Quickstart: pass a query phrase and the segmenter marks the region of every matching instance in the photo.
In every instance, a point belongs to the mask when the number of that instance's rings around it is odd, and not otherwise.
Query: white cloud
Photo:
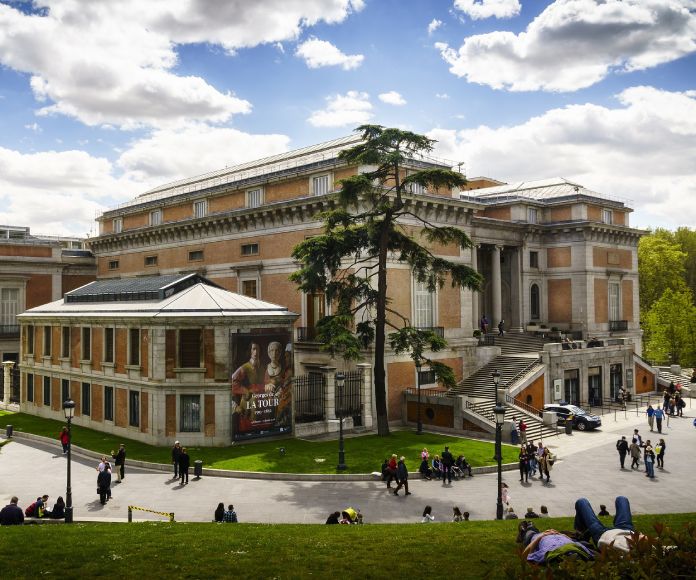
[[[439,99],[446,100],[450,98],[450,96],[446,93],[437,93],[436,92],[435,97]]]
[[[398,106],[406,105],[408,101],[406,101],[401,94],[395,91],[390,91],[388,92],[379,94],[378,97],[382,102],[393,105]]]
[[[468,37],[458,50],[441,43],[436,44],[452,73],[471,82],[514,91],[544,90],[553,91],[573,91],[597,83],[613,71],[632,71],[645,69],[669,62],[696,51],[696,16],[694,0],[556,0],[528,25],[527,30],[518,34],[500,31]]]
[[[350,125],[359,125],[368,122],[372,117],[372,104],[370,103],[368,93],[355,91],[349,91],[344,95],[337,94],[326,98],[327,104],[326,108],[322,110],[313,111],[308,120],[310,124],[316,127],[340,127]]]
[[[474,20],[483,19],[492,17],[499,18],[509,18],[519,14],[521,7],[519,0],[455,0],[454,7],[463,12]]]
[[[41,127],[37,124],[39,123],[34,122],[34,123],[24,125],[24,128],[32,131],[36,133],[41,133],[42,131]]]
[[[314,69],[329,66],[340,66],[345,70],[350,70],[359,67],[364,59],[364,56],[360,54],[352,55],[347,55],[342,52],[335,46],[327,41],[312,38],[299,45],[296,51],[296,56],[303,58],[308,67]]]
[[[432,35],[437,29],[441,27],[443,23],[442,21],[437,19],[433,19],[429,24],[427,28],[428,34],[428,35]]]
[[[486,126],[458,131],[437,128],[428,134],[438,141],[436,152],[446,158],[465,161],[471,175],[485,175],[506,181],[530,180],[561,176],[577,181],[598,192],[632,199],[636,213],[631,221],[638,226],[665,225],[672,227],[696,224],[696,172],[693,161],[696,157],[696,100],[683,93],[670,92],[646,86],[639,86],[625,90],[617,96],[620,106],[609,108],[592,104],[576,105],[550,110],[519,125],[494,129]]]
[[[303,28],[321,22],[338,23],[363,6],[363,0],[269,0],[214,2],[203,0],[161,0],[108,2],[89,0],[39,0],[46,13],[29,15],[0,2],[0,64],[28,74],[36,99],[45,103],[40,113],[70,115],[89,125],[110,124],[127,128],[144,125],[165,126],[191,121],[225,122],[233,115],[250,111],[251,104],[229,92],[220,91],[198,76],[178,76],[176,47],[183,44],[208,43],[221,46],[232,55],[237,49],[298,38]]]

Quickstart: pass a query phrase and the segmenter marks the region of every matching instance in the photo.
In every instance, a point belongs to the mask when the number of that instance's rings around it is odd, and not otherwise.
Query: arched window
[[[530,300],[531,320],[538,320],[540,317],[540,295],[539,286],[536,284],[532,284],[530,291]]]

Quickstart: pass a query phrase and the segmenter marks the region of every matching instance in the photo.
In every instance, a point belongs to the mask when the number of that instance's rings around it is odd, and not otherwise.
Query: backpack
[[[25,516],[28,517],[34,517],[36,511],[37,503],[36,501],[31,504],[25,509]]]

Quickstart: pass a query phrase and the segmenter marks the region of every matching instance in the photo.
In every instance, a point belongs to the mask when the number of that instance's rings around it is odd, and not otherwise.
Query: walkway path
[[[101,519],[126,519],[129,504],[175,513],[178,521],[209,521],[218,502],[234,503],[241,521],[265,523],[322,523],[330,512],[351,505],[361,509],[367,522],[417,522],[425,504],[431,504],[437,520],[450,520],[453,504],[470,512],[472,520],[495,518],[496,474],[480,475],[444,487],[440,482],[415,480],[410,483],[412,495],[395,497],[386,490],[383,483],[375,481],[347,482],[326,482],[251,480],[205,477],[197,481],[192,476],[189,485],[181,486],[168,475],[135,469],[128,469],[124,482],[113,486],[113,499],[105,506],[100,506],[96,492],[96,474],[93,462],[73,459],[73,496],[76,520]],[[618,494],[628,495],[635,513],[696,512],[696,497],[688,483],[696,479],[696,461],[692,455],[696,433],[691,418],[673,419],[663,435],[667,443],[666,469],[657,471],[657,479],[650,481],[642,471],[620,470],[615,442],[623,433],[629,438],[636,426],[644,437],[656,442],[658,433],[651,434],[643,416],[637,418],[635,413],[615,422],[607,414],[602,430],[552,438],[548,443],[560,459],[551,473],[551,484],[541,484],[538,479],[525,485],[519,484],[517,471],[504,473],[516,512],[521,516],[529,505],[537,510],[541,504],[547,505],[551,515],[571,515],[576,497],[585,496],[596,506],[605,502],[613,512],[613,499]],[[19,495],[22,507],[43,493],[51,495],[50,504],[60,495],[65,495],[65,458],[39,444],[15,441],[0,449],[0,505],[6,505],[12,495]],[[150,519],[144,512],[136,512],[136,518]]]

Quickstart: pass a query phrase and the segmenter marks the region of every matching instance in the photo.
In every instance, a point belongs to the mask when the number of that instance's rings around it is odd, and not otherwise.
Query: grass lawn
[[[88,578],[102,576],[133,578],[199,578],[222,577],[258,578],[326,578],[337,574],[344,578],[426,578],[441,576],[468,578],[503,578],[505,565],[515,566],[517,562],[516,521],[474,521],[456,524],[392,524],[355,526],[161,523],[45,525],[4,527],[0,531],[0,568],[3,578],[36,578],[44,576],[67,578]],[[639,531],[653,532],[652,523],[660,521],[676,529],[694,519],[695,514],[635,516],[634,522]],[[537,520],[538,528],[572,529],[572,518]]]
[[[246,471],[290,473],[336,473],[338,441],[307,441],[290,438],[280,441],[261,441],[253,443],[236,444],[226,447],[188,448],[192,461],[201,459],[206,467]],[[474,467],[493,464],[494,444],[437,434],[426,433],[420,436],[411,431],[395,431],[387,438],[371,435],[345,438],[347,473],[368,473],[379,470],[383,459],[394,453],[405,456],[407,468],[412,471],[417,471],[420,461],[420,453],[423,447],[427,447],[433,455],[442,451],[445,445],[449,445],[454,457],[462,453]],[[158,447],[73,425],[73,441],[76,446],[106,454],[117,448],[119,443],[125,443],[128,458],[160,463],[170,463],[170,447]],[[37,417],[28,414],[0,411],[0,428],[11,423],[16,431],[32,433],[57,439],[64,422]],[[517,449],[511,446],[503,445],[503,463],[511,463],[517,461]],[[283,457],[279,451],[281,446],[287,451]],[[186,441],[182,439],[182,445],[186,446]]]

